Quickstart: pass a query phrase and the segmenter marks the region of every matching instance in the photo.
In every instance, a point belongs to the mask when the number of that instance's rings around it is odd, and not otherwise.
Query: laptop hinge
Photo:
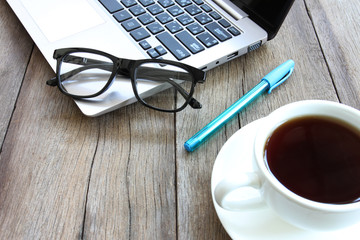
[[[228,0],[213,0],[213,2],[217,4],[219,6],[236,20],[237,20],[248,17],[248,14],[247,14],[230,1]]]

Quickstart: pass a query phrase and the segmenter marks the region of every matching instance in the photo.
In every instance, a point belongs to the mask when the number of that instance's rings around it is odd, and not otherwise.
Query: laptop
[[[54,71],[56,67],[56,62],[53,58],[54,49],[72,47],[82,47],[91,48],[107,52],[118,57],[131,59],[160,58],[179,61],[206,71],[256,49],[275,37],[279,29],[292,5],[294,0],[6,0],[9,4],[28,32]],[[88,116],[97,116],[114,110],[132,103],[136,101],[129,79],[119,76],[105,93],[91,100],[74,100],[82,113]],[[151,94],[152,89],[145,89]]]

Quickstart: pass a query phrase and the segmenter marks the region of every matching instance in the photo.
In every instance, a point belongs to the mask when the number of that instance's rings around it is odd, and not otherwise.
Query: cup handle
[[[252,205],[249,201],[240,201],[232,202],[230,207],[224,204],[224,200],[226,196],[233,191],[245,187],[251,187],[255,189],[259,189],[261,184],[258,174],[253,172],[248,173],[241,173],[237,176],[226,178],[220,181],[216,186],[214,192],[214,197],[217,204],[224,209],[231,210],[240,210],[246,208],[253,207],[254,201]]]

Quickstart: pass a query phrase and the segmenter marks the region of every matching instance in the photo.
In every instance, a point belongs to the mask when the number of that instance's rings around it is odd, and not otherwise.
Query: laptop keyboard
[[[201,0],[121,0],[120,2],[116,0],[98,0],[106,9],[129,34],[147,53],[152,58],[158,58],[170,52],[176,59],[181,60],[187,58],[192,54],[196,54],[208,48],[210,48],[235,36],[240,35],[240,31],[232,25],[208,5]],[[148,40],[153,36],[159,41],[159,45],[152,47]]]

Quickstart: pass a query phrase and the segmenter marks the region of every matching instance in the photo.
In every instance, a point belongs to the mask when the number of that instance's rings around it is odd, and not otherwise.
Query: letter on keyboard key
[[[212,21],[212,20],[207,14],[203,13],[202,13],[198,15],[194,18],[201,24],[204,25]]]
[[[132,6],[137,4],[138,3],[134,0],[121,0],[122,4],[126,7],[128,8]]]
[[[189,0],[175,0],[180,6],[184,7],[191,4],[191,1]]]
[[[169,7],[170,6],[174,5],[174,2],[171,0],[158,0],[158,3],[165,8]]]
[[[116,12],[113,16],[118,22],[122,22],[131,18],[131,17],[130,13],[125,10],[121,10],[123,11]]]
[[[204,50],[204,47],[195,39],[186,31],[183,31],[175,35],[193,54],[195,54],[199,52]]]
[[[154,3],[154,1],[152,0],[139,0],[140,3],[145,7],[146,7]]]
[[[123,24],[121,24],[126,31],[128,31],[128,32],[140,27],[141,26],[135,19],[131,19],[127,21],[122,23]]]
[[[214,45],[218,44],[218,41],[207,32],[205,32],[197,36],[197,37],[205,46],[209,48],[210,47],[214,46]]]
[[[166,27],[172,34],[173,32],[173,34],[182,30],[184,29],[180,26],[180,24],[175,21],[173,21],[171,22],[167,24],[166,23]]]
[[[223,28],[218,24],[215,22],[213,22],[209,24],[204,27],[209,30],[213,35],[221,41],[224,41],[229,39],[233,37]]]
[[[139,21],[144,25],[146,25],[155,21],[153,17],[148,13],[147,13],[140,15],[138,18]]]
[[[150,35],[144,28],[139,28],[134,30],[129,34],[135,39],[133,40],[140,41],[151,36]]]
[[[188,31],[189,30],[193,35],[195,35],[204,31],[204,30],[198,23],[194,23],[186,27]]]
[[[178,60],[181,60],[190,56],[190,53],[174,38],[167,32],[164,32],[156,36],[156,37]]]

